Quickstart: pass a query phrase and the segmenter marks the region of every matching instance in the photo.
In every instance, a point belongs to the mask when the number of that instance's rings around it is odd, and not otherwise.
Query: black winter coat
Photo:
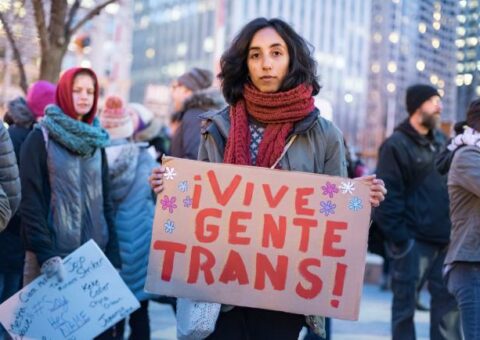
[[[407,119],[397,127],[392,135],[380,147],[377,176],[385,181],[385,185],[388,192],[385,200],[376,210],[375,219],[381,229],[384,233],[387,240],[399,244],[403,243],[412,238],[437,244],[448,244],[451,226],[449,215],[449,200],[447,188],[446,176],[442,176],[435,167],[435,156],[445,148],[446,138],[439,130],[432,130],[425,136],[419,134],[411,125]]]

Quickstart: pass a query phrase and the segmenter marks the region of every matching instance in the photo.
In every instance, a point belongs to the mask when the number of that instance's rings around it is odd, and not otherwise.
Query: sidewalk
[[[392,295],[390,291],[381,291],[378,286],[366,284],[363,289],[359,320],[355,321],[332,320],[332,340],[387,340],[391,339],[390,330],[391,302]],[[415,312],[416,334],[418,340],[425,340],[429,339],[429,312]],[[422,301],[426,301],[428,296],[422,295]]]
[[[390,316],[391,292],[386,292],[382,291],[375,285],[365,284],[363,291],[359,320],[357,321],[346,321],[336,319],[332,321],[332,340],[387,340],[391,339],[390,332]],[[152,332],[152,340],[176,340],[175,318],[171,306],[150,302],[150,313]],[[428,339],[429,327],[429,312],[416,312],[417,340],[424,340]],[[424,295],[421,300],[428,299]]]

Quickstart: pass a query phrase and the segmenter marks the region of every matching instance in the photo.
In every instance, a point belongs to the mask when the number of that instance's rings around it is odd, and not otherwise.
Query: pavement
[[[332,340],[387,340],[391,339],[390,330],[390,319],[391,313],[390,308],[392,295],[390,291],[381,291],[377,285],[364,284],[359,319],[358,321],[348,321],[336,319],[332,320]],[[151,302],[149,307],[152,335],[152,340],[176,340],[176,324],[174,314],[172,308],[168,305]],[[429,339],[429,312],[416,312],[415,318],[417,335],[417,340],[425,340]],[[426,292],[422,292],[421,298],[423,302],[427,302],[428,297]],[[299,340],[303,339],[304,331],[300,335]]]

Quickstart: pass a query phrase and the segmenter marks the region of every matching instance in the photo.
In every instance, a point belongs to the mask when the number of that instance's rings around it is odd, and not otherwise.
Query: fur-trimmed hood
[[[190,109],[199,109],[203,111],[218,110],[227,105],[221,93],[218,89],[209,88],[209,89],[194,92],[192,95],[185,100],[183,107],[179,115],[181,120],[184,112]]]

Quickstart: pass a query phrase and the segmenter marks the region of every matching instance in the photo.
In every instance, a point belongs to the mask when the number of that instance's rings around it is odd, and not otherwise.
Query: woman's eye
[[[279,51],[273,51],[273,55],[276,56],[280,56],[283,54]]]
[[[260,56],[259,55],[258,53],[255,53],[250,55],[250,59],[256,59]]]

